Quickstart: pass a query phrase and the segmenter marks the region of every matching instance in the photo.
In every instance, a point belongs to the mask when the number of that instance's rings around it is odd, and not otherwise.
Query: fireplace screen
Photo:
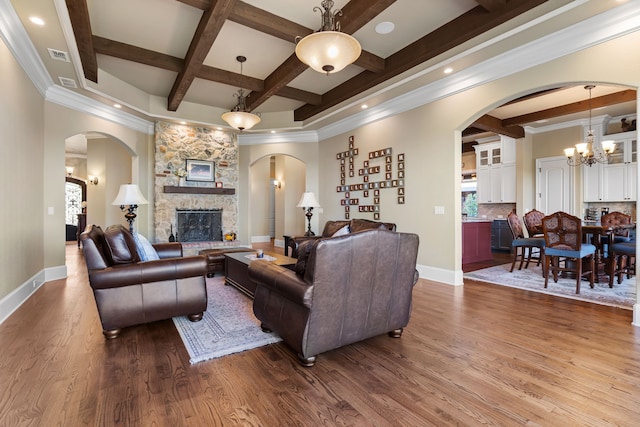
[[[197,242],[222,241],[222,209],[200,210],[183,210],[177,209],[177,240],[183,242]]]

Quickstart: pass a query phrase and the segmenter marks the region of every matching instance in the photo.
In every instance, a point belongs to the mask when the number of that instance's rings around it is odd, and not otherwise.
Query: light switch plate
[[[439,215],[443,215],[445,214],[445,210],[444,206],[434,206],[434,214]]]

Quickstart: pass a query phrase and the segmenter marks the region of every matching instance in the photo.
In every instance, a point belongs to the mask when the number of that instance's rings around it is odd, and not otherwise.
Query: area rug
[[[513,273],[508,272],[512,264],[510,263],[463,274],[465,278],[500,285],[524,289],[531,291],[570,298],[578,300],[628,309],[632,309],[636,301],[636,284],[635,277],[628,279],[624,278],[622,284],[618,284],[616,278],[613,288],[609,288],[608,283],[595,283],[594,288],[590,288],[589,283],[585,281],[581,282],[580,294],[575,293],[576,283],[575,279],[559,278],[556,284],[550,276],[547,289],[544,288],[544,279],[542,275],[542,267],[530,265],[528,269],[517,270],[517,263]]]
[[[263,346],[281,341],[280,337],[272,333],[265,333],[261,330],[259,320],[254,316],[252,308],[252,300],[232,286],[225,285],[223,275],[212,278],[207,278],[207,285],[208,301],[207,308],[200,322],[190,322],[186,316],[182,316],[173,318],[174,323],[190,356],[190,363],[192,364]]]

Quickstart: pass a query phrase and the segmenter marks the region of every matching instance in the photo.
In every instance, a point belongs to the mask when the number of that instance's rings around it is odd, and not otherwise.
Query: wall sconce
[[[273,182],[274,186],[276,189],[280,189],[282,184],[282,182],[276,179],[274,179]]]
[[[93,185],[98,185],[98,178],[97,176],[89,175],[88,178],[88,182]]]
[[[71,177],[74,171],[74,168],[70,166],[68,166],[64,169],[66,169],[66,173],[67,177]]]

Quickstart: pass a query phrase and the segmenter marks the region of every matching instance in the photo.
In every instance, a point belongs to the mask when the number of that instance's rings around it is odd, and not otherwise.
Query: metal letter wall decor
[[[345,219],[350,219],[351,212],[355,212],[356,206],[359,213],[373,213],[373,220],[380,220],[380,191],[395,190],[398,204],[405,204],[405,161],[404,154],[398,154],[394,169],[393,152],[391,147],[376,150],[368,153],[368,159],[363,161],[360,167],[356,168],[355,161],[359,153],[359,149],[355,147],[355,141],[354,136],[349,136],[349,150],[337,153],[336,158],[340,163],[340,185],[336,186],[336,191],[343,194],[340,204],[345,208]]]

